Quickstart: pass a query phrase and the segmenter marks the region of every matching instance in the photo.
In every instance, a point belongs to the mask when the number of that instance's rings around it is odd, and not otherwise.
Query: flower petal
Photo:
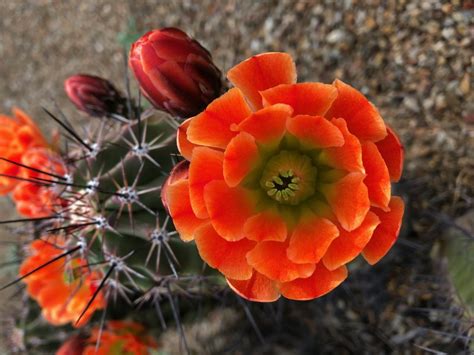
[[[228,278],[239,280],[247,280],[251,278],[253,269],[247,264],[246,255],[254,247],[256,243],[245,238],[235,242],[231,242],[227,241],[217,234],[217,233],[210,223],[209,223],[197,229],[195,236],[195,240],[199,253],[209,266],[217,269]]]
[[[364,249],[362,255],[368,263],[372,265],[376,263],[388,252],[395,242],[398,236],[401,226],[404,210],[404,204],[402,199],[397,196],[393,196],[389,204],[390,211],[386,212],[378,209],[373,209],[373,211],[380,219],[381,223],[375,230],[372,237],[367,245]]]
[[[230,288],[240,296],[250,301],[259,302],[272,302],[277,300],[280,296],[277,288],[275,282],[269,279],[263,275],[255,271],[252,276],[249,280],[235,280],[227,278],[227,282]]]
[[[224,178],[227,184],[231,187],[235,187],[246,177],[249,172],[255,168],[256,164],[259,160],[259,152],[253,136],[246,132],[241,132],[230,141],[224,153],[223,170]]]
[[[303,217],[295,228],[291,237],[287,253],[288,258],[295,263],[318,263],[323,256],[333,240],[339,235],[339,230],[333,223],[326,219],[315,215],[311,213],[311,214]]]
[[[230,89],[230,90],[212,102],[203,112],[192,118],[187,131],[187,137],[190,142],[196,144],[224,149],[230,141],[237,133],[230,128],[234,124],[238,124],[252,113],[239,89]]]
[[[52,279],[42,288],[36,299],[40,305],[44,308],[60,307],[64,305],[67,301],[70,295],[70,288],[66,284],[57,279]]]
[[[238,88],[241,89],[245,96],[249,101],[254,110],[262,108],[262,99],[259,92],[276,86],[282,84],[292,84],[296,82],[296,68],[291,56],[286,53],[275,52],[256,55],[240,63],[229,70],[227,74],[228,79]]]
[[[321,189],[341,225],[345,230],[350,231],[359,227],[362,223],[370,207],[370,202],[368,196],[368,191],[366,186],[363,182],[365,175],[363,174],[354,172],[347,175],[335,183],[334,184],[326,185]]]
[[[260,242],[263,241],[285,241],[287,237],[287,229],[286,224],[284,221],[276,211],[264,211],[251,217],[245,222],[244,231],[246,238]]]
[[[167,191],[167,202],[169,211],[176,229],[180,235],[181,239],[184,241],[188,241],[192,240],[196,229],[206,221],[196,217],[192,209],[189,196],[189,181],[184,179],[168,186]]]
[[[264,275],[273,280],[281,282],[286,282],[303,277],[308,277],[313,273],[315,265],[306,263],[304,264],[297,264],[288,259],[287,254],[288,244],[274,241],[265,241],[257,244],[256,247],[247,254],[247,260],[251,266]]]
[[[175,183],[183,179],[188,179],[189,175],[189,166],[190,164],[188,160],[183,160],[175,165],[172,169],[168,177],[163,184],[161,188],[161,196],[162,204],[168,212],[168,204],[167,200],[168,192],[168,188]]]
[[[32,134],[34,135],[37,142],[36,142],[35,146],[48,146],[47,142],[38,126],[32,118],[25,113],[25,112],[18,108],[14,107],[12,111],[16,119],[21,122],[21,123],[30,127],[34,133]]]
[[[325,116],[328,118],[344,118],[351,133],[364,140],[377,141],[382,140],[387,134],[384,122],[377,110],[367,99],[363,94],[349,85],[337,79],[333,85],[338,89],[338,96]]]
[[[279,143],[286,131],[286,119],[291,116],[293,111],[289,105],[277,104],[261,109],[253,114],[240,123],[239,128],[241,130],[249,133],[254,137],[257,142],[267,145],[275,146]]]
[[[294,110],[294,115],[301,115],[324,116],[337,96],[337,89],[332,85],[314,82],[310,82],[306,83],[282,84],[260,92],[263,99],[264,106],[273,105],[279,103],[290,105]]]
[[[340,147],[327,148],[322,153],[322,158],[326,164],[338,169],[343,169],[349,172],[358,172],[365,173],[365,171],[362,160],[362,150],[360,142],[358,138],[349,132],[345,120],[341,118],[335,118],[330,121],[338,127],[344,138],[344,145]]]
[[[307,146],[310,149],[333,147],[340,147],[344,145],[344,138],[340,130],[328,120],[321,116],[298,115],[292,117],[287,120],[287,128],[289,132],[301,140],[303,144]]]
[[[374,212],[369,211],[362,225],[349,233],[341,228],[339,237],[334,240],[329,247],[322,260],[326,268],[330,270],[334,270],[356,258],[367,244],[372,236],[375,229],[380,224],[380,220]]]
[[[404,150],[402,145],[397,135],[391,128],[387,126],[387,136],[382,140],[377,142],[376,145],[387,166],[390,175],[391,181],[396,182],[400,180],[402,173],[403,168]]]
[[[249,193],[244,189],[240,187],[229,188],[223,180],[213,181],[207,184],[204,189],[204,200],[213,226],[219,235],[223,238],[229,241],[236,241],[244,238],[243,227],[244,223],[253,213],[253,204]]]
[[[188,128],[192,118],[188,118],[190,119],[185,120],[179,127],[177,131],[177,146],[180,153],[187,161],[191,160],[192,152],[194,148],[196,145],[192,143],[188,140],[187,133]]]
[[[389,172],[385,163],[375,144],[369,141],[367,141],[362,144],[362,156],[364,165],[366,172],[366,177],[363,181],[367,187],[370,201],[372,205],[380,208],[386,210],[391,197],[391,188]]]
[[[133,72],[136,78],[140,78],[140,88],[145,97],[149,98],[149,101],[155,104],[165,102],[166,100],[165,96],[162,94],[154,84],[154,83],[148,75],[144,70],[142,66],[140,58],[131,58],[129,62],[130,67]]]
[[[200,98],[200,91],[198,86],[184,70],[183,66],[175,61],[166,61],[159,57],[155,49],[150,46],[141,46],[141,61],[143,73],[148,80],[143,80],[145,77],[139,72],[135,73],[140,82],[143,92],[147,97],[151,97],[151,101],[159,107],[165,107],[175,114],[179,114],[184,116],[184,112],[180,112],[183,108],[185,112],[187,107],[192,107],[184,117],[188,117],[199,111],[200,106],[197,98]],[[144,88],[149,88],[150,82],[155,89],[150,92],[144,92]],[[138,69],[139,65],[132,65],[132,70]],[[150,96],[157,91],[159,92],[159,96]],[[142,80],[146,84],[142,85]]]
[[[223,164],[224,154],[220,151],[205,147],[197,147],[193,150],[192,159],[189,170],[189,190],[191,206],[195,214],[198,218],[208,218],[209,216],[205,205],[204,196],[204,187],[210,182],[214,180],[223,180]]]
[[[347,270],[345,266],[339,268],[332,271],[330,271],[321,263],[316,265],[314,273],[309,278],[300,278],[293,281],[281,284],[280,289],[283,296],[289,299],[298,300],[310,300],[324,295],[331,291],[342,283],[347,278]]]

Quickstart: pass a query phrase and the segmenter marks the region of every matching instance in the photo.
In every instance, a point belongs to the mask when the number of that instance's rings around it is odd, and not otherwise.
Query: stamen
[[[295,196],[295,191],[299,190],[298,182],[301,180],[296,176],[294,176],[294,171],[290,169],[285,171],[280,171],[277,176],[273,176],[271,180],[267,180],[265,183],[266,188],[267,187],[271,189],[267,191],[268,196],[275,196],[277,201],[288,201],[290,197]]]
[[[282,151],[270,159],[264,168],[260,182],[260,185],[268,196],[279,203],[294,205],[298,204],[313,195],[314,191],[314,187],[316,182],[317,170],[312,163],[311,158],[298,152],[286,151]]]

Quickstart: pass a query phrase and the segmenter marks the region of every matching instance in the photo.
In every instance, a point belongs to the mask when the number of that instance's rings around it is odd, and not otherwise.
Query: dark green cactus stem
[[[83,160],[79,165],[74,176],[74,183],[84,186],[91,186],[91,182],[96,181],[95,190],[91,189],[81,202],[86,204],[85,211],[87,217],[98,223],[85,231],[85,240],[95,239],[88,255],[92,262],[109,258],[127,256],[124,262],[125,271],[116,270],[115,279],[127,288],[139,292],[145,292],[167,277],[172,276],[176,279],[181,275],[191,274],[201,275],[203,264],[193,243],[183,243],[175,231],[160,198],[160,189],[176,162],[180,158],[176,146],[176,122],[171,121],[165,114],[155,112],[154,114],[144,114],[141,119],[119,128],[117,134],[110,143],[101,143],[101,150],[93,157]],[[215,274],[210,268],[206,274]],[[85,191],[76,191],[79,195]]]

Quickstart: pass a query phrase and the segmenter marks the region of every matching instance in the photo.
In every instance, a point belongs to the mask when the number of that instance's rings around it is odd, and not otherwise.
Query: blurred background
[[[379,109],[383,117],[400,134],[406,153],[404,176],[398,192],[406,199],[408,207],[404,229],[398,243],[387,257],[374,268],[359,267],[337,292],[310,303],[282,302],[274,307],[252,307],[258,330],[239,312],[226,307],[202,317],[202,323],[186,325],[190,347],[197,353],[229,352],[282,353],[380,353],[467,352],[473,325],[472,308],[474,293],[474,225],[474,98],[472,86],[474,22],[474,3],[470,1],[421,0],[417,1],[295,1],[246,0],[226,1],[204,0],[197,1],[93,0],[74,1],[31,0],[27,1],[0,1],[0,112],[9,114],[14,105],[26,111],[51,135],[52,126],[40,107],[52,107],[56,103],[79,126],[83,119],[68,100],[63,90],[63,80],[76,73],[98,74],[124,89],[124,44],[151,29],[169,26],[179,27],[198,40],[212,53],[215,63],[223,72],[250,55],[267,51],[287,51],[295,59],[300,81],[330,82],[339,78],[362,91]],[[176,336],[171,330],[162,338],[171,353],[177,350]],[[0,219],[7,219],[11,213],[11,204],[2,200]]]

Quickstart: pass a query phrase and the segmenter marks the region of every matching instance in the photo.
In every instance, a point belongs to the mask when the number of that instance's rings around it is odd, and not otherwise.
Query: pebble
[[[459,87],[460,91],[465,95],[468,95],[470,92],[470,81],[471,81],[469,73],[465,73],[462,80],[461,81]]]
[[[331,44],[339,43],[347,38],[347,34],[344,30],[336,29],[329,33],[327,37],[327,42]]]
[[[403,103],[408,109],[414,112],[419,112],[420,110],[420,108],[418,103],[416,99],[412,97],[405,97]]]

